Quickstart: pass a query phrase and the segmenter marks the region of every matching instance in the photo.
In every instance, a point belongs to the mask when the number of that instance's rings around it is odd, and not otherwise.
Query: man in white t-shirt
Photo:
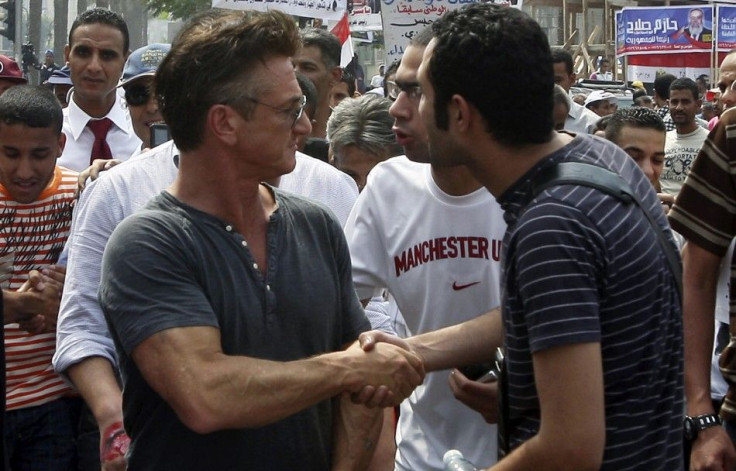
[[[485,313],[500,304],[500,254],[502,238],[506,228],[501,209],[492,196],[476,181],[465,167],[433,167],[428,164],[427,135],[417,109],[421,93],[415,76],[425,48],[432,37],[428,28],[414,38],[407,48],[394,80],[400,91],[390,111],[395,120],[394,129],[398,143],[404,146],[407,157],[396,157],[378,164],[371,172],[345,227],[353,265],[353,279],[360,298],[364,301],[387,290],[395,300],[412,334],[419,334],[462,322]],[[471,381],[458,370],[446,370],[428,374],[423,385],[401,404],[396,436],[395,466],[397,470],[442,470],[442,456],[448,449],[458,449],[475,464],[489,466],[496,461],[496,428],[485,421],[495,421],[495,384]],[[453,395],[471,405],[481,404],[481,415],[459,402]]]
[[[674,196],[678,194],[691,168],[693,163],[708,135],[708,131],[697,124],[695,119],[702,102],[699,98],[697,84],[690,78],[681,78],[673,81],[670,87],[669,112],[676,129],[667,133],[665,145],[665,166],[660,178],[661,187],[663,192]]]

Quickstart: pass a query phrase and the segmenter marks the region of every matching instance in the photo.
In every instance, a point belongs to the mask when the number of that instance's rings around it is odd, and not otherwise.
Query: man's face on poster
[[[698,9],[694,9],[689,12],[689,29],[691,33],[702,31],[703,27],[704,14],[702,10]]]

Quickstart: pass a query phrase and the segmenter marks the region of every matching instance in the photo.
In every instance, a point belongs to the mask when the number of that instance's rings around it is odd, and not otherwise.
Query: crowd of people
[[[401,59],[373,77],[365,95],[354,73],[339,68],[340,44],[332,34],[317,28],[301,29],[284,13],[211,9],[190,19],[171,44],[150,44],[130,52],[128,28],[120,14],[99,7],[80,14],[71,26],[61,68],[47,50],[43,86],[29,86],[13,60],[0,55],[0,278],[3,284],[3,465],[10,470],[442,470],[445,451],[458,450],[479,469],[732,470],[736,465],[736,345],[729,343],[730,299],[736,191],[732,168],[736,159],[736,50],[720,63],[717,94],[699,80],[663,75],[627,109],[608,92],[592,92],[579,104],[569,92],[576,81],[571,53],[550,47],[541,26],[519,10],[485,3],[469,5],[448,13],[412,38]],[[607,80],[608,62],[602,61],[594,79]],[[523,96],[508,93],[509,82],[527,91]]]

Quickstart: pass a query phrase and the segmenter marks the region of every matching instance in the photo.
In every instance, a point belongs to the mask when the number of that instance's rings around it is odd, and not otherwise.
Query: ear
[[[58,150],[57,159],[61,156],[65,147],[66,141],[66,134],[62,132],[59,134],[58,143]]]
[[[477,108],[473,106],[461,95],[456,94],[451,97],[448,107],[449,122],[450,126],[454,126],[457,131],[461,133],[465,133],[471,130],[480,117]]]
[[[217,139],[221,141],[226,145],[231,146],[236,144],[238,140],[238,131],[237,121],[243,119],[234,109],[229,106],[222,104],[215,104],[208,110],[206,118],[206,133],[210,134]]]
[[[64,54],[65,62],[68,63],[69,61],[70,49],[70,45],[68,44],[66,44],[64,48]]]

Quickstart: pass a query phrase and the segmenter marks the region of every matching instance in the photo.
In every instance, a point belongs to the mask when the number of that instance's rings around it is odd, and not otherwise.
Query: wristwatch
[[[694,417],[686,416],[683,423],[684,433],[684,438],[690,441],[695,440],[700,432],[708,428],[721,425],[722,422],[720,417],[716,414],[703,414]]]

